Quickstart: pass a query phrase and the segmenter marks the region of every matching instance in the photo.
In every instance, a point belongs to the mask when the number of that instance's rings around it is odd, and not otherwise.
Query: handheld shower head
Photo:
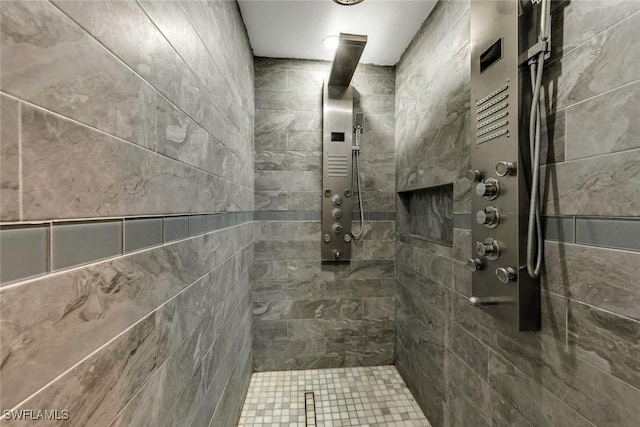
[[[364,114],[361,112],[357,113],[356,112],[355,118],[354,129],[355,129],[361,132],[363,131],[363,122]]]

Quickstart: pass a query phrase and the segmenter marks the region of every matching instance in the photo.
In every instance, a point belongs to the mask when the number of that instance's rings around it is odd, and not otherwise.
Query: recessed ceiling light
[[[339,37],[335,35],[330,35],[326,37],[321,42],[322,46],[329,50],[336,50],[338,46],[339,42]]]
[[[347,6],[359,4],[360,3],[365,0],[334,0],[334,2],[338,3],[338,4]]]

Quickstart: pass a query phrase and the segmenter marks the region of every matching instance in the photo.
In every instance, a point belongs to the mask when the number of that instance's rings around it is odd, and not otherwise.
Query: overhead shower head
[[[341,5],[349,6],[358,4],[364,1],[365,0],[335,0],[333,1]]]

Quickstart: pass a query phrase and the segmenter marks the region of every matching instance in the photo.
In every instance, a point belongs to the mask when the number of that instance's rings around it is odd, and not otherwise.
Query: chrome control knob
[[[331,239],[331,236],[328,234],[324,234],[323,239],[325,243],[329,243]]]
[[[511,267],[502,267],[497,269],[496,268],[495,273],[497,277],[501,282],[506,284],[515,279],[516,275],[516,274],[515,270]]]
[[[338,194],[334,194],[331,199],[333,204],[336,206],[338,206],[342,204],[342,196]]]
[[[474,272],[481,269],[482,267],[482,263],[480,259],[476,258],[469,258],[471,259],[467,259],[465,263],[467,267],[470,271]]]
[[[474,306],[487,305],[498,305],[498,299],[493,297],[479,297],[473,296],[469,298],[469,303]]]
[[[352,238],[351,234],[347,233],[344,236],[343,240],[347,243],[351,242]]]
[[[487,238],[484,242],[476,241],[476,251],[480,256],[484,256],[490,260],[494,260],[498,259],[500,252],[499,246],[497,241],[491,238]]]
[[[482,196],[489,200],[493,200],[498,197],[499,191],[499,184],[497,180],[491,178],[477,184],[476,187],[476,193],[478,196]]]
[[[343,213],[343,211],[339,208],[334,208],[332,211],[332,215],[334,219],[339,219],[342,217]]]
[[[515,166],[512,162],[508,162],[502,161],[497,163],[495,167],[495,171],[496,175],[502,177],[510,174],[515,170]]]
[[[333,231],[335,234],[339,234],[341,233],[343,229],[342,225],[338,224],[339,223],[334,223],[332,227]]]
[[[472,183],[477,181],[480,179],[481,175],[479,171],[477,170],[467,170],[465,173],[465,178],[468,182]]]
[[[498,209],[492,206],[488,206],[482,210],[477,212],[476,217],[477,224],[484,225],[488,228],[495,228],[499,224],[500,218],[500,214]]]

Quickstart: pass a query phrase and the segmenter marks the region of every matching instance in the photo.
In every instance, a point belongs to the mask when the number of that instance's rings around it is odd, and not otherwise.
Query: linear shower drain
[[[304,392],[305,408],[305,426],[311,426],[316,427],[316,420],[315,399],[314,392]]]

